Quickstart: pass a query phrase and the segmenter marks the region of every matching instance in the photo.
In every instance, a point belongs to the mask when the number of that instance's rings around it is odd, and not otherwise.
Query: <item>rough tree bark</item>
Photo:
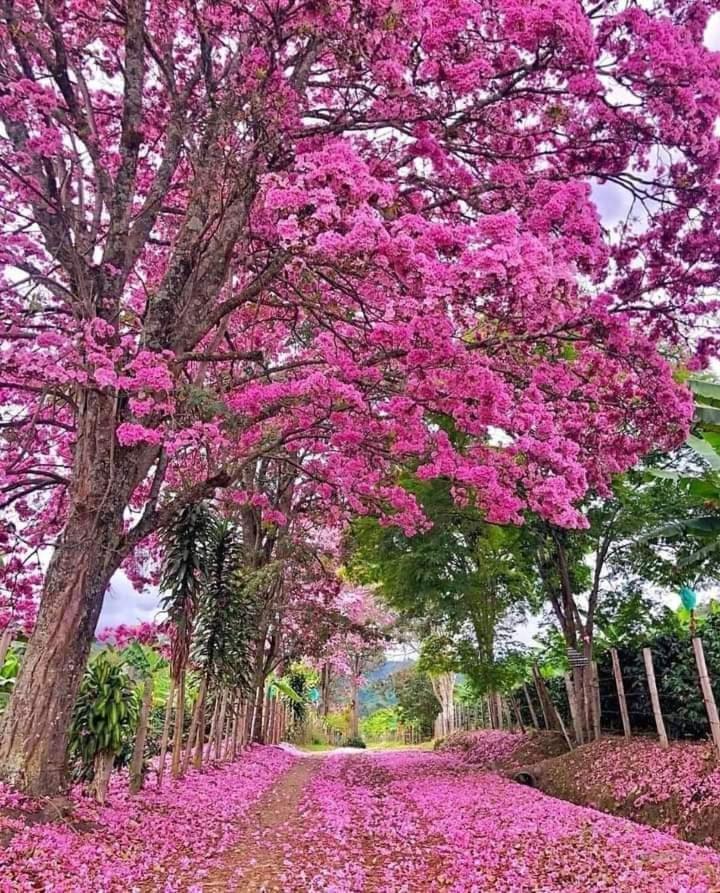
[[[182,749],[183,731],[185,716],[185,693],[186,671],[181,670],[176,686],[175,722],[173,734],[173,746],[171,770],[173,778],[178,778],[182,772]]]
[[[122,514],[134,489],[151,464],[140,456],[116,456],[114,399],[98,394],[87,396],[80,421],[69,500],[68,519],[48,567],[36,627],[28,645],[14,692],[4,716],[0,741],[0,777],[32,795],[50,795],[63,791],[67,785],[66,755],[70,722],[77,693],[87,661],[106,589],[126,552]]]
[[[100,805],[104,805],[106,801],[107,793],[114,763],[114,754],[104,751],[97,754],[94,763],[94,776],[92,788],[94,793],[95,798]]]
[[[13,635],[12,627],[9,624],[3,631],[2,635],[0,638],[0,668],[3,667],[6,657],[12,643]]]

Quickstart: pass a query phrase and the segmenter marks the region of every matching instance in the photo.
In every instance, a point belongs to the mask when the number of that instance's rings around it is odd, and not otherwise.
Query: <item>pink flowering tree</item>
[[[657,349],[661,341],[683,354],[691,323],[712,309],[704,295],[718,281],[718,59],[701,44],[711,2],[658,0],[647,11],[626,0],[604,3],[555,0],[374,0],[363,2],[102,0],[10,0],[0,10],[0,150],[2,306],[0,491],[13,555],[51,549],[37,622],[0,739],[0,775],[38,794],[62,788],[69,718],[105,591],[113,573],[186,504],[236,482],[248,465],[282,450],[294,456],[309,481],[338,493],[353,511],[376,511],[412,529],[420,523],[417,508],[392,482],[393,462],[412,457],[424,476],[446,475],[495,522],[518,522],[527,507],[559,525],[581,524],[576,500],[652,447],[674,445],[685,435],[691,403]],[[609,183],[631,198],[636,217],[612,237],[601,227],[590,183]],[[431,422],[443,415],[468,436],[459,449]],[[712,333],[703,333],[694,362],[703,362],[712,346]]]
[[[350,696],[349,700],[350,736],[355,738],[359,737],[359,697],[363,676],[374,660],[381,657],[384,648],[391,639],[391,628],[395,621],[395,615],[377,600],[371,588],[344,584],[339,588],[321,623],[316,625],[317,647],[314,653],[306,651],[320,668],[323,705],[322,710],[327,716],[330,687],[333,677],[344,677],[349,681]]]

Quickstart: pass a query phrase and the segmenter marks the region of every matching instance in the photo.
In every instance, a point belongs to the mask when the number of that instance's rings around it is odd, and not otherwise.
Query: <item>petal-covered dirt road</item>
[[[273,792],[264,796],[254,816],[256,822],[210,876],[200,881],[194,890],[279,891],[313,891],[393,893],[440,891],[483,893],[565,892],[570,893],[661,891],[676,893],[707,893],[720,890],[720,855],[630,822],[558,801],[489,773],[483,773],[451,757],[417,751],[302,757],[278,782]]]

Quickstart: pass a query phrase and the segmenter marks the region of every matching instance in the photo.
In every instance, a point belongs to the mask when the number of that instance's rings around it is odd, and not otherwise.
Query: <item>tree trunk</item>
[[[197,724],[195,754],[193,762],[194,767],[198,770],[202,768],[204,756],[206,725],[207,689],[207,683],[202,690],[202,696],[198,699],[197,710]],[[188,755],[192,747],[192,735],[188,740]]]
[[[537,731],[540,728],[536,713],[533,705],[526,685],[523,684],[522,688],[533,726]]]
[[[50,796],[65,790],[68,784],[66,760],[69,729],[77,693],[87,662],[105,591],[120,562],[117,551],[122,533],[122,514],[107,520],[84,506],[72,514],[48,567],[36,626],[28,645],[10,702],[4,715],[0,743],[0,777],[14,786],[36,796]]]
[[[204,705],[206,690],[206,678],[203,676],[193,709],[186,747],[183,759],[182,767],[182,771],[186,772],[189,767],[194,745],[195,747],[197,732],[200,720],[200,712],[203,711],[203,723],[204,721]]]
[[[46,796],[63,791],[68,785],[66,758],[69,732],[77,692],[84,672],[106,589],[128,548],[124,538],[124,512],[132,492],[148,471],[157,454],[156,447],[122,451],[115,438],[118,406],[114,395],[89,390],[81,395],[65,526],[57,542],[46,573],[37,621],[9,704],[4,715],[0,743],[0,778],[33,795]]]
[[[228,697],[227,716],[227,721],[223,746],[223,760],[228,761],[231,759],[233,746],[234,734],[236,728],[239,708],[239,700],[236,692],[232,692]]]
[[[13,639],[13,631],[10,624],[4,629],[0,640],[0,669],[4,666],[5,660]]]
[[[172,763],[171,770],[174,778],[178,778],[182,773],[182,745],[185,714],[185,691],[186,671],[183,669],[180,674],[176,690],[175,723],[174,729]]]
[[[153,681],[152,676],[148,675],[144,682],[142,703],[132,757],[129,768],[129,777],[130,791],[137,794],[143,786],[144,780],[144,753],[153,696]]]
[[[246,740],[247,718],[249,709],[247,700],[242,699],[239,711],[239,715],[237,725],[233,734],[233,746],[232,755],[233,761],[236,757],[239,749],[241,749],[245,746]]]
[[[583,730],[580,714],[576,699],[576,688],[573,682],[572,673],[568,672],[564,674],[564,679],[569,708],[576,744],[581,745],[584,743]]]
[[[253,708],[252,730],[251,741],[254,743],[264,743],[265,701],[264,680],[256,691],[254,709]]]
[[[215,741],[215,758],[219,761],[222,757],[223,745],[225,738],[225,731],[228,693],[225,688],[222,693],[216,738]]]
[[[454,694],[455,674],[451,672],[430,675],[430,679],[434,694],[440,705],[441,709],[440,719],[441,733],[442,737],[446,737],[454,731]]]
[[[518,704],[513,695],[510,695],[510,701],[517,724],[520,731],[523,732],[525,731],[525,725],[522,719],[521,713]]]
[[[169,739],[170,724],[173,706],[174,685],[174,681],[171,676],[165,711],[158,766],[157,779],[158,788],[162,785],[165,769],[165,765]]]
[[[268,733],[271,714],[271,700],[269,690],[263,700],[263,719],[261,729],[261,739],[263,743],[268,743]]]
[[[94,777],[92,787],[95,798],[100,805],[104,805],[106,801],[107,793],[114,762],[114,754],[104,750],[96,755],[94,763]]]
[[[216,689],[213,708],[210,725],[210,730],[207,743],[207,759],[212,761],[213,754],[218,732],[218,725],[220,717],[221,701],[221,696],[220,691]]]
[[[509,728],[507,721],[507,717],[502,696],[499,692],[496,692],[494,696],[495,700],[497,713],[499,718],[499,724],[498,728],[502,729]]]
[[[560,730],[560,725],[555,708],[550,698],[544,681],[536,664],[532,670],[537,693],[546,727],[549,730]]]
[[[357,677],[353,671],[351,678],[350,722],[350,727],[349,732],[351,738],[359,737],[359,693]]]
[[[323,717],[327,717],[330,711],[330,698],[331,674],[329,665],[327,663],[323,665],[321,672],[321,688],[320,692],[321,714]]]

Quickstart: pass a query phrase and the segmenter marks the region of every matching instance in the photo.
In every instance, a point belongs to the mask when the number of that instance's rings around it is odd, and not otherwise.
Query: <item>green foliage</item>
[[[448,482],[444,480],[422,481],[406,475],[402,484],[418,499],[433,526],[425,532],[408,538],[397,528],[383,526],[365,517],[354,524],[353,552],[349,565],[351,575],[362,582],[378,584],[380,595],[407,621],[415,621],[424,626],[420,636],[426,638],[441,629],[440,639],[432,642],[425,663],[440,673],[440,663],[469,674],[489,671],[506,647],[510,627],[541,602],[533,561],[523,546],[523,532],[515,528],[504,528],[486,523],[477,507],[456,505]]]
[[[211,521],[210,513],[203,503],[187,505],[163,532],[164,558],[161,586],[161,607],[166,613],[174,631],[172,642],[172,674],[175,679],[188,662],[194,623],[205,573],[206,541]]]
[[[360,748],[365,749],[367,745],[361,737],[357,736],[349,736],[342,741],[341,746],[345,747]]]
[[[397,717],[403,725],[414,727],[424,734],[431,734],[433,729],[435,720],[441,708],[432,688],[428,675],[416,666],[409,669],[398,671],[391,676],[392,683],[397,702]]]
[[[90,662],[82,682],[76,703],[70,735],[70,751],[75,762],[77,775],[85,779],[93,778],[95,757],[101,753],[108,753],[114,756],[118,764],[125,764],[131,755],[133,737],[137,721],[139,707],[136,686],[125,671],[122,657],[111,648],[103,650]]]
[[[643,592],[642,583],[631,581],[621,588],[605,595],[596,615],[597,632],[595,638],[595,651],[600,652],[612,647],[635,647],[646,639],[648,631],[656,622],[658,610],[657,604]]]
[[[292,665],[289,672],[283,677],[283,681],[295,696],[288,699],[290,704],[294,723],[298,725],[302,723],[306,716],[309,702],[308,697],[313,686],[317,684],[318,676],[317,672],[301,664],[296,663]]]
[[[0,670],[0,711],[2,711],[6,705],[12,692],[17,677],[20,669],[23,654],[25,647],[25,643],[16,641],[11,646],[6,655],[4,663]]]
[[[348,735],[350,728],[350,721],[349,710],[344,710],[331,713],[329,713],[325,719],[325,724],[330,731],[339,733],[343,735]]]
[[[167,662],[159,652],[149,646],[134,642],[122,650],[122,658],[128,671],[136,678],[142,680],[149,676],[154,679],[161,669],[165,667]]]
[[[206,562],[197,610],[197,619],[192,654],[193,660],[214,683],[250,690],[251,685],[253,649],[255,638],[256,604],[252,592],[242,574],[242,553],[238,532],[230,522],[213,518],[208,527],[205,550]]]
[[[388,739],[391,735],[397,731],[398,725],[398,709],[390,707],[384,707],[375,711],[361,721],[361,728],[362,736],[367,739],[373,741],[383,741]]]
[[[702,739],[708,737],[709,729],[707,716],[699,684],[697,668],[692,647],[688,612],[683,609],[676,611],[665,609],[646,631],[628,644],[619,644],[618,653],[624,680],[631,724],[636,732],[654,732],[655,728],[642,654],[642,647],[651,647],[655,672],[663,715],[668,733],[673,738]],[[720,702],[720,612],[717,605],[712,605],[709,611],[698,621],[698,633],[702,639],[709,673],[716,697]],[[609,653],[603,653],[598,659],[603,719],[603,726],[620,730],[619,708]]]
[[[694,432],[686,441],[701,466],[688,469],[688,459],[681,454],[679,458],[679,468],[662,470],[656,473],[671,481],[686,499],[694,502],[694,510],[689,512],[677,511],[674,517],[649,532],[644,539],[673,547],[674,565],[682,573],[690,572],[697,577],[703,574],[716,577],[720,554],[720,383],[710,379],[691,378],[688,383],[695,396],[695,417]],[[674,582],[683,582],[676,576]]]

